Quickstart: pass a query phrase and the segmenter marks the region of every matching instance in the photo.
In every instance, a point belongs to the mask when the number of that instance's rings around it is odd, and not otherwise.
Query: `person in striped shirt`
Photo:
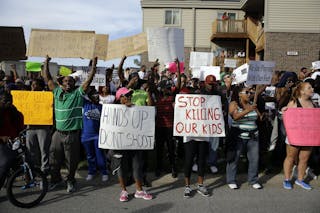
[[[256,123],[257,119],[261,119],[261,115],[257,108],[257,104],[251,103],[250,98],[251,93],[249,88],[245,87],[237,86],[233,90],[230,104],[229,105],[229,114],[232,118],[232,122],[230,132],[230,138],[229,142],[227,149],[227,162],[226,173],[227,183],[230,189],[235,189],[239,188],[236,182],[236,177],[239,159],[242,152],[246,149],[246,153],[248,160],[249,164],[248,169],[248,181],[251,186],[255,189],[261,189],[262,185],[258,183],[258,173],[259,151],[258,132],[258,128]]]
[[[56,130],[53,134],[50,149],[50,157],[49,155],[51,182],[50,189],[53,189],[59,183],[62,181],[60,170],[65,160],[68,173],[67,174],[67,192],[70,193],[75,191],[75,174],[78,164],[80,156],[80,144],[81,130],[83,126],[82,114],[83,100],[83,95],[87,92],[96,72],[97,57],[93,59],[92,64],[91,71],[86,81],[79,87],[75,87],[75,80],[70,76],[65,76],[58,79],[59,86],[57,86],[53,89],[54,99],[55,126]],[[44,68],[44,79],[48,84],[53,81],[49,71],[49,62],[51,58],[47,55]]]

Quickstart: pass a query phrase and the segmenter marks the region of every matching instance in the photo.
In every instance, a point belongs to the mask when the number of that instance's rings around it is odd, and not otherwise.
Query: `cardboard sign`
[[[147,106],[136,106],[128,107],[124,105],[112,104],[104,104],[102,109],[100,123],[99,144],[99,148],[107,149],[120,150],[150,150],[154,148],[155,134],[155,107]]]
[[[213,53],[211,52],[190,52],[190,61],[189,65],[191,68],[203,66],[211,66],[213,61]]]
[[[12,90],[11,93],[13,97],[13,103],[19,111],[23,114],[24,118],[24,125],[53,125],[53,92],[37,91],[18,91]]]
[[[283,115],[283,119],[288,139],[289,143],[296,146],[320,146],[320,139],[319,135],[320,131],[320,108],[288,108]]]
[[[140,34],[115,40],[109,41],[107,57],[107,60],[119,58],[122,58],[124,55],[129,56],[137,55],[147,51],[148,50],[147,43],[147,37],[145,33],[140,33]]]
[[[224,59],[224,67],[236,68],[237,66],[237,60],[235,59]]]
[[[158,59],[165,64],[171,62],[177,57],[180,61],[184,61],[184,30],[179,28],[147,28],[148,53],[149,61],[155,61]]]
[[[47,55],[54,58],[83,58],[92,59],[94,54],[95,48],[95,42],[96,36],[94,31],[84,31],[62,30],[52,30],[36,29],[32,29],[29,42],[28,50],[27,52],[28,56],[33,56],[44,57]]]
[[[275,68],[275,62],[269,61],[250,61],[249,64],[249,69],[246,83],[249,85],[269,85],[271,82],[273,71],[274,66]]]
[[[107,55],[108,51],[108,43],[109,35],[100,34],[96,34],[95,37],[95,45],[94,56],[101,60],[106,60]]]
[[[200,95],[182,94],[178,94],[175,99],[174,122],[174,136],[184,136],[207,137],[225,137],[225,127],[222,109],[221,104],[221,97],[214,95]]]
[[[2,27],[1,25],[0,30],[0,61],[7,60],[26,60],[26,46],[23,28],[21,27]]]
[[[239,84],[245,82],[247,80],[248,72],[248,67],[249,67],[247,63],[246,63],[235,69],[232,73],[233,78],[232,85],[237,84]]]

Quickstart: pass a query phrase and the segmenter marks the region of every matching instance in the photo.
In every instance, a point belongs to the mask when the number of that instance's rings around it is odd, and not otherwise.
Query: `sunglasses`
[[[247,95],[251,94],[255,94],[255,92],[247,91],[243,91],[239,93],[242,94],[247,94]]]

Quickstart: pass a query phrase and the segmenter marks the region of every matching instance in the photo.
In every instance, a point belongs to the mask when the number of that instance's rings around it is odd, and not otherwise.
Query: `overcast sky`
[[[26,42],[28,45],[30,32],[31,28],[50,29],[75,30],[92,30],[99,34],[109,34],[109,39],[112,40],[137,34],[142,32],[142,16],[140,0],[54,0],[2,0],[0,5],[0,26],[22,26],[24,29]],[[53,59],[54,62],[67,65],[78,65],[80,66],[88,64],[88,60],[74,59]],[[97,66],[111,66],[112,63],[118,64],[120,59],[105,62],[99,61]],[[139,57],[129,57],[126,61],[125,66],[129,66],[133,65],[133,59]],[[29,58],[30,61],[40,61],[44,58]]]

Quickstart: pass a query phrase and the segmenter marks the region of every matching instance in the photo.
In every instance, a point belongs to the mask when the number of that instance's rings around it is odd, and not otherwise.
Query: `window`
[[[168,10],[165,10],[165,25],[180,25],[180,10],[178,9],[172,9]]]

